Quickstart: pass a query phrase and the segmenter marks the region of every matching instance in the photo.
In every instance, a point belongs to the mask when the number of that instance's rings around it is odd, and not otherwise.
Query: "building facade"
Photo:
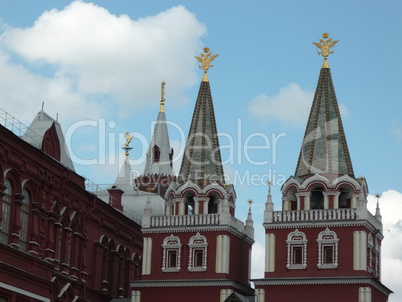
[[[142,238],[140,226],[128,218],[109,204],[113,203],[120,209],[118,195],[111,191],[110,202],[106,203],[85,189],[85,179],[74,172],[74,168],[66,150],[60,124],[41,110],[23,136],[18,135],[0,125],[0,241],[0,301],[109,301],[114,297],[130,297],[131,293],[128,282],[140,278],[141,272]]]

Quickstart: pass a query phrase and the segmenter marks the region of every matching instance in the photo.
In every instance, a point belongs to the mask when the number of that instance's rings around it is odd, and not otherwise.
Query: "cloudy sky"
[[[402,183],[399,177],[402,169],[402,97],[400,92],[402,63],[398,56],[402,42],[402,3],[398,1],[272,1],[124,1],[40,1],[30,2],[0,0],[0,108],[28,125],[43,104],[45,111],[61,122],[77,172],[100,184],[113,183],[123,156],[121,148],[125,131],[134,134],[131,156],[133,167],[140,172],[144,166],[145,154],[159,106],[161,81],[166,81],[166,115],[170,122],[169,131],[176,156],[175,169],[179,168],[182,145],[187,134],[194,104],[202,75],[194,58],[206,46],[219,55],[209,73],[225,169],[237,191],[237,217],[245,220],[248,199],[254,199],[253,211],[256,228],[256,242],[254,249],[253,277],[262,277],[261,263],[263,255],[262,213],[267,193],[266,180],[274,181],[272,191],[277,211],[281,203],[280,186],[294,171],[322,61],[312,42],[317,42],[323,32],[329,32],[332,38],[340,41],[333,49],[329,62],[356,177],[365,176],[370,188],[369,208],[375,209],[374,194],[379,193],[384,224],[383,259],[383,283],[395,292],[389,301],[402,302]]]

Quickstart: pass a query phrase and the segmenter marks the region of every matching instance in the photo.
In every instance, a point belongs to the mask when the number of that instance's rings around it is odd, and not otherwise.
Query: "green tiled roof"
[[[212,98],[209,81],[202,81],[200,87],[197,99],[187,140],[179,175],[182,181],[193,180],[191,181],[203,180],[212,182],[216,181],[224,183],[223,171],[215,118]]]
[[[320,74],[303,141],[296,170],[295,176],[303,176],[317,173],[320,174],[326,173],[347,174],[354,178],[354,174],[348,148],[336,97],[331,75],[329,68],[322,68]]]

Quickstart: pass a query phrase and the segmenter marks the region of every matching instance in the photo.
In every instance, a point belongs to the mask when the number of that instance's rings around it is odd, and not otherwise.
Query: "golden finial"
[[[336,40],[332,41],[332,38],[329,38],[329,34],[327,33],[323,33],[322,35],[323,39],[319,38],[320,43],[314,42],[312,43],[316,46],[321,49],[321,52],[320,53],[317,49],[318,54],[321,54],[324,58],[324,62],[322,68],[329,68],[328,62],[327,61],[327,57],[331,54],[335,52],[330,50],[330,48],[334,46],[339,40]]]
[[[381,199],[381,196],[378,192],[375,196],[377,199],[377,201],[380,197]]]
[[[212,55],[212,53],[208,47],[206,47],[202,50],[204,50],[204,53],[200,53],[201,56],[195,56],[195,58],[202,64],[198,67],[201,68],[205,71],[204,72],[203,81],[208,81],[207,72],[210,67],[214,67],[212,66],[214,65],[210,64],[218,55]]]
[[[249,207],[251,208],[252,204],[253,204],[253,200],[251,199],[249,199],[248,202]]]
[[[133,149],[133,148],[129,146],[130,143],[133,137],[129,132],[126,132],[126,137],[125,135],[126,141],[124,145],[123,147],[122,145],[122,149],[125,150],[125,155],[127,159],[129,156],[129,151]]]
[[[160,112],[165,112],[164,108],[165,102],[165,96],[164,98],[165,90],[165,84],[164,80],[161,84],[161,95],[160,108]]]
[[[148,192],[148,196],[152,191],[152,187],[147,187],[146,190]]]

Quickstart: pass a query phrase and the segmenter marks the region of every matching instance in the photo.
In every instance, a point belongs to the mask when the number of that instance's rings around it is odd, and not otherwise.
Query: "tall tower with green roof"
[[[214,301],[251,301],[254,297],[254,291],[250,286],[251,247],[254,242],[254,232],[252,216],[250,210],[245,223],[235,218],[235,209],[236,195],[233,185],[226,184],[221,159],[217,129],[210,85],[207,74],[212,62],[217,56],[212,54],[208,48],[204,48],[204,52],[196,57],[204,71],[195,106],[184,153],[178,181],[171,182],[165,193],[165,212],[163,216],[153,216],[151,205],[145,209],[142,222],[144,241],[144,248],[142,268],[142,280],[131,283],[134,302],[169,301],[191,301],[195,302]]]
[[[264,213],[265,243],[265,271],[264,278],[255,280],[257,302],[305,301],[314,302],[329,301],[386,302],[391,291],[380,282],[381,253],[381,242],[383,238],[383,231],[379,206],[375,214],[371,214],[367,208],[368,187],[365,178],[355,178],[343,127],[327,58],[332,53],[331,48],[339,41],[333,41],[326,32],[319,43],[313,43],[320,49],[324,59],[306,128],[295,173],[282,185],[282,209],[275,212],[270,189]]]

